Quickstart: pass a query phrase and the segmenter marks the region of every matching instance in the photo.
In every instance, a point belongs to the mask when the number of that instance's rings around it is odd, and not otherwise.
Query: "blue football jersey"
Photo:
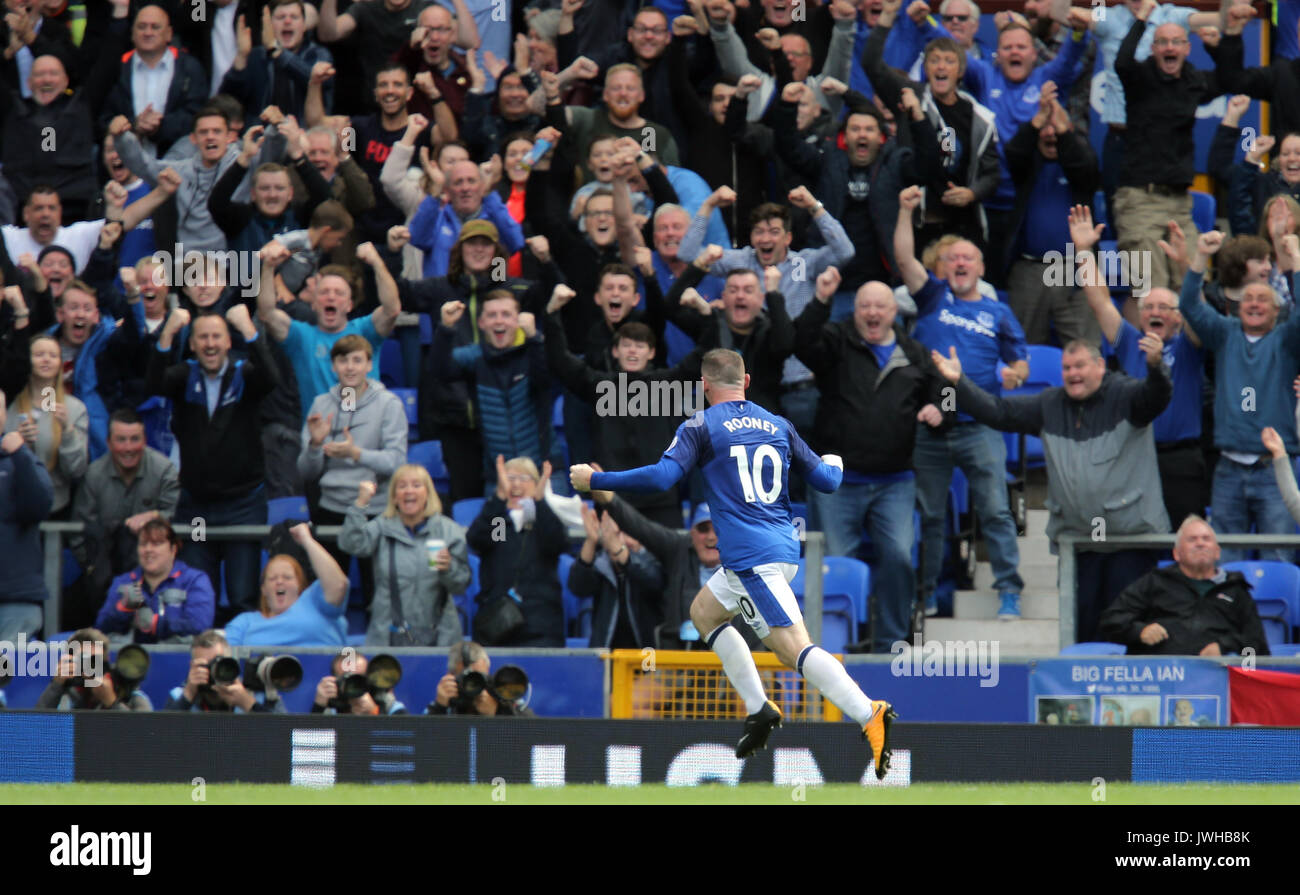
[[[696,465],[703,471],[722,564],[731,570],[747,570],[768,562],[799,562],[800,541],[792,520],[788,489],[788,473],[793,463],[806,478],[823,462],[814,454],[787,420],[747,400],[717,403],[683,423],[664,454],[688,473]]]

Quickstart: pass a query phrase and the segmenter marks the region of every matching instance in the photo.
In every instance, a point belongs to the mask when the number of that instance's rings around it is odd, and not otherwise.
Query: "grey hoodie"
[[[443,646],[460,643],[462,631],[452,594],[464,592],[471,580],[464,529],[449,518],[439,515],[428,518],[423,534],[413,535],[396,516],[381,516],[367,521],[363,510],[354,503],[347,508],[338,544],[348,554],[373,558],[375,587],[366,639],[366,645],[392,645],[389,632],[393,617],[391,600],[390,543],[404,618],[416,645]],[[426,542],[429,537],[445,540],[451,556],[451,566],[446,572],[430,568]],[[444,602],[441,614],[435,620],[434,611],[439,601]]]
[[[328,392],[316,396],[307,415],[320,414],[322,418],[333,417],[326,442],[345,441],[344,429],[347,428],[355,444],[362,452],[359,460],[326,457],[322,447],[311,448],[308,424],[303,424],[298,469],[305,481],[319,480],[322,507],[338,514],[347,513],[355,502],[361,480],[373,480],[376,484],[376,493],[366,513],[372,517],[381,513],[387,505],[387,487],[390,476],[406,461],[408,422],[403,402],[377,380],[368,380],[368,386],[359,398],[348,402],[354,409],[344,410],[340,384],[335,383]]]

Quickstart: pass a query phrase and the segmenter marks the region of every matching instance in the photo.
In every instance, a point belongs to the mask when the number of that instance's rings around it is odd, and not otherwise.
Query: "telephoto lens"
[[[210,686],[233,684],[240,677],[240,665],[236,659],[226,656],[221,656],[211,659],[208,665]]]
[[[150,657],[147,651],[135,644],[128,644],[119,651],[113,670],[116,675],[122,682],[137,687],[146,677],[150,666]]]

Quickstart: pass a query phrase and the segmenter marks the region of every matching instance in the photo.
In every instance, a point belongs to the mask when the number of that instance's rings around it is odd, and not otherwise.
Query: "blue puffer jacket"
[[[102,320],[91,333],[78,355],[74,369],[74,395],[86,405],[89,422],[89,459],[92,463],[107,451],[108,410],[98,391],[98,381],[97,358],[105,349],[116,328],[116,320],[108,318]],[[46,332],[58,339],[61,324],[56,324]]]
[[[495,457],[501,455],[508,459],[523,456],[531,457],[540,469],[549,451],[549,380],[543,344],[537,336],[498,350],[485,342],[453,348],[454,331],[440,325],[436,328],[431,352],[434,375],[441,380],[465,379],[472,383],[475,415],[479,421],[484,445],[484,468],[487,481],[496,482]]]
[[[116,577],[110,585],[106,600],[97,617],[95,627],[106,633],[134,633],[134,643],[183,642],[214,625],[215,595],[208,574],[176,560],[171,573],[151,592],[140,567]],[[141,587],[144,604],[154,612],[154,623],[151,631],[143,632],[133,627],[137,610],[123,608],[122,603],[137,582]]]

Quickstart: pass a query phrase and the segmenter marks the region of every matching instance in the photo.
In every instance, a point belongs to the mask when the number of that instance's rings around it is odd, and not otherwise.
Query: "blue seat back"
[[[1081,642],[1064,647],[1061,651],[1061,655],[1091,656],[1124,655],[1128,652],[1124,644],[1105,642]]]
[[[418,421],[418,405],[417,390],[412,388],[392,388],[391,391],[402,400],[407,417],[409,425],[413,427],[417,425]]]
[[[1289,631],[1284,642],[1291,642],[1290,631],[1300,625],[1300,569],[1291,563],[1259,560],[1223,563],[1223,570],[1241,572],[1252,586],[1252,591],[1261,616],[1271,614],[1283,619]],[[1282,604],[1281,611],[1266,612],[1260,607],[1261,601],[1278,601]]]
[[[291,520],[310,521],[310,514],[307,499],[300,495],[268,500],[267,504],[268,512],[267,525],[274,525],[282,521]]]
[[[454,502],[451,507],[453,520],[464,528],[468,528],[481,511],[487,498],[467,498]]]
[[[386,339],[381,345],[379,353],[379,367],[380,381],[389,389],[406,387],[404,368],[400,345],[396,339]]]
[[[1203,234],[1214,230],[1217,210],[1215,197],[1211,194],[1193,190],[1188,191],[1193,200],[1192,215],[1193,222],[1199,232]]]
[[[435,488],[440,492],[445,493],[450,490],[450,484],[449,475],[442,458],[442,450],[440,441],[415,442],[408,446],[407,458],[409,463],[421,465],[427,469],[434,482]]]

